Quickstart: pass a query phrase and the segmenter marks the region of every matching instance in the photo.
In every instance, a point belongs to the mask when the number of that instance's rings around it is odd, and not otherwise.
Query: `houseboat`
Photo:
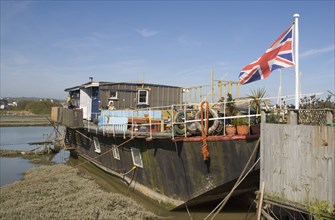
[[[259,178],[259,167],[254,164],[258,157],[259,133],[253,133],[249,130],[241,134],[234,133],[227,135],[226,129],[233,119],[243,119],[249,125],[258,115],[230,115],[226,110],[229,104],[221,97],[220,102],[210,103],[206,101],[196,102],[188,99],[191,88],[153,84],[141,82],[137,83],[119,82],[96,82],[92,80],[87,83],[65,89],[68,94],[66,106],[52,109],[52,121],[66,127],[65,142],[67,147],[74,150],[77,154],[107,172],[121,178],[130,187],[159,202],[167,205],[171,210],[186,205],[190,206],[208,202],[221,200],[233,190],[233,195],[244,193],[258,188]],[[244,181],[236,185],[237,180],[241,180],[241,174],[245,174]],[[222,81],[217,85],[225,85]],[[249,170],[248,176],[245,170]]]

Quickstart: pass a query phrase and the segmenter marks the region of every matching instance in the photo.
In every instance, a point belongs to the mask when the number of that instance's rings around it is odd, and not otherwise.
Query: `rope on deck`
[[[202,101],[200,105],[201,124],[202,140],[203,140],[202,151],[203,158],[205,161],[209,160],[209,152],[207,142],[208,131],[209,117],[209,103],[206,101]],[[204,115],[205,113],[206,119],[206,124],[204,121]],[[205,112],[204,112],[203,105],[205,105]]]

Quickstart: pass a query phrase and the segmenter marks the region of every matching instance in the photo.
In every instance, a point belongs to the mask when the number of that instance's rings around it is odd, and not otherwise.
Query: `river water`
[[[203,219],[212,211],[216,204],[205,205],[198,207],[190,207],[188,211],[186,209],[178,211],[168,211],[160,206],[156,201],[153,201],[130,189],[118,179],[106,173],[94,166],[88,163],[86,163],[78,168],[93,177],[101,187],[110,192],[117,192],[132,198],[147,209],[159,216],[169,219]],[[53,130],[53,127],[0,127],[0,149],[7,149],[28,151],[37,147],[34,145],[30,145],[27,143],[44,141]],[[31,163],[27,160],[18,157],[16,158],[0,158],[0,186],[11,183],[20,179],[27,170],[37,165]],[[226,219],[230,220],[251,219],[256,219],[255,210],[249,211],[249,205],[246,205],[247,198],[242,197],[235,199],[228,203],[221,213],[218,214],[215,219]],[[56,163],[66,163],[73,166],[83,162],[79,159],[69,158],[69,152],[63,150],[51,160]]]
[[[28,143],[45,141],[48,137],[53,131],[53,127],[36,127],[0,127],[0,150],[16,150],[29,151],[37,148],[39,146],[33,145],[29,145]],[[25,171],[33,167],[37,166],[39,165],[31,163],[27,160],[19,157],[11,158],[4,158],[0,157],[0,186],[8,184],[21,179]],[[69,157],[69,152],[61,151],[53,157],[52,162],[59,163],[65,163]]]

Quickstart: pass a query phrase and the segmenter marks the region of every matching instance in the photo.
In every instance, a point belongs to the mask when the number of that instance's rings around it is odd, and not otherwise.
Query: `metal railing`
[[[285,111],[269,112],[266,115],[266,123],[282,124],[286,124],[290,123],[289,114],[292,112],[296,114],[297,114],[296,123],[299,124],[307,125],[324,126],[328,125],[333,126],[335,125],[334,122],[334,118],[335,110],[329,109],[301,109],[297,110],[291,109],[289,109]]]
[[[114,136],[117,134],[122,134],[125,136],[127,132],[132,138],[137,133],[147,133],[148,137],[152,138],[155,133],[170,133],[173,140],[177,136],[182,136],[186,137],[193,134],[197,134],[201,132],[199,128],[201,120],[200,117],[196,118],[195,115],[199,114],[199,103],[190,103],[185,104],[149,108],[129,110],[105,110],[101,112],[97,130],[102,130],[103,135],[110,133]],[[210,115],[209,120],[205,120],[204,122],[210,124],[219,123],[220,128],[212,133],[212,135],[226,135],[225,130],[227,124],[231,124],[235,121],[242,121],[249,126],[255,122],[257,118],[260,118],[260,114],[253,114],[250,105],[251,100],[243,100],[246,107],[244,110],[244,114],[226,116],[226,106],[227,102],[224,102],[209,104],[212,110],[216,112],[220,112],[218,115],[214,114]],[[112,118],[115,121],[104,121],[106,117]],[[161,112],[161,115],[155,116],[155,112]],[[127,121],[119,121],[123,118],[127,118]],[[179,132],[183,129],[183,135]],[[190,131],[190,127],[194,128]],[[181,116],[180,119],[176,117]],[[165,113],[170,116],[164,115]],[[179,134],[175,131],[178,130]]]

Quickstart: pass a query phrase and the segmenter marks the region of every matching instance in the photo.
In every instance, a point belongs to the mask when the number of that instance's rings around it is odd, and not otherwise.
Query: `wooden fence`
[[[261,134],[261,160],[260,183],[265,182],[265,195],[287,202],[297,203],[305,206],[318,201],[328,203],[330,207],[334,207],[335,203],[335,126],[307,125],[299,124],[298,114],[294,112],[290,112],[288,124],[273,124],[265,122],[265,114],[262,115]]]

